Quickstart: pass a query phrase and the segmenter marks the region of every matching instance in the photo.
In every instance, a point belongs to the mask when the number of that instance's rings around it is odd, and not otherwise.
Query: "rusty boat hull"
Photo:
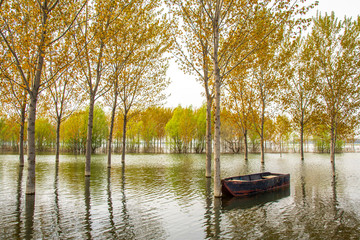
[[[288,187],[290,184],[290,174],[285,174],[266,172],[258,173],[252,174],[233,177],[226,178],[221,181],[222,185],[222,192],[223,196],[228,196],[239,197],[248,196],[264,192],[276,190],[284,187]]]

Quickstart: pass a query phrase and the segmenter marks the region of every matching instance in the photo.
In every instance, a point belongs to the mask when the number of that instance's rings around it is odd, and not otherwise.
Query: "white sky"
[[[168,70],[167,75],[170,79],[171,83],[167,90],[167,93],[170,94],[165,105],[167,107],[176,107],[179,105],[186,107],[191,105],[196,108],[201,106],[205,102],[205,98],[202,93],[203,93],[203,88],[200,83],[196,81],[194,76],[190,76],[183,73],[177,66],[176,62],[171,62],[170,66]],[[319,0],[319,4],[315,9],[310,12],[311,15],[316,15],[317,9],[322,13],[334,11],[336,16],[341,20],[345,15],[349,17],[352,16],[353,18],[360,15],[360,0]]]

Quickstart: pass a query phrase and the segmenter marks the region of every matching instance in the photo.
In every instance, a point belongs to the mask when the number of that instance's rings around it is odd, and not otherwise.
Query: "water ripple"
[[[36,196],[33,202],[25,196],[26,169],[19,171],[17,157],[0,155],[0,239],[7,239],[179,239],[307,239],[330,238],[357,239],[360,234],[360,212],[358,207],[360,200],[358,188],[360,181],[357,177],[360,162],[356,160],[360,155],[340,158],[335,173],[323,155],[315,155],[314,159],[304,162],[299,161],[296,155],[289,154],[287,161],[270,154],[265,165],[261,166],[258,156],[253,154],[247,163],[236,155],[225,155],[222,160],[222,177],[257,171],[262,168],[269,171],[289,172],[291,176],[291,186],[288,192],[275,196],[271,194],[252,198],[248,201],[229,201],[214,199],[212,195],[212,180],[204,179],[204,155],[129,155],[125,169],[123,169],[118,156],[114,156],[114,164],[110,171],[106,168],[106,156],[96,156],[92,164],[92,174],[90,178],[84,178],[84,157],[62,156],[60,164],[56,168],[53,156],[39,156],[37,163]]]

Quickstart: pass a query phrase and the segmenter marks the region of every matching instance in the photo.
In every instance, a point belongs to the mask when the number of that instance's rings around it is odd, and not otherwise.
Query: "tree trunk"
[[[41,35],[41,40],[38,49],[38,58],[36,66],[36,70],[32,85],[32,89],[29,93],[30,100],[30,104],[28,112],[28,145],[27,149],[28,165],[28,173],[26,187],[26,195],[35,195],[35,170],[36,156],[35,135],[35,131],[36,111],[39,89],[41,81],[42,69],[43,69],[45,53],[45,40],[46,32],[45,27],[47,23],[48,13],[45,9],[43,9],[42,18],[42,27],[44,28]]]
[[[20,128],[19,137],[20,135],[19,142],[19,163],[20,167],[23,167],[24,165],[24,136],[25,122],[26,116],[25,118],[26,108],[26,104],[23,104],[22,108],[21,109],[21,115]]]
[[[94,96],[91,96],[90,99],[89,111],[88,122],[87,134],[86,149],[86,155],[85,172],[85,176],[90,176],[91,174],[91,163],[92,145],[92,139],[93,121],[94,107],[95,103]]]
[[[336,140],[335,127],[333,126],[331,126],[331,138],[330,155],[330,159],[332,164],[334,164],[335,160],[335,152]]]
[[[61,116],[57,118],[56,135],[56,148],[55,152],[56,154],[56,163],[60,162],[59,161],[60,147],[60,132],[61,120]]]
[[[244,143],[245,147],[244,152],[244,160],[247,161],[248,159],[248,147],[247,134],[247,130],[245,130],[244,133]]]
[[[114,98],[115,98],[113,103],[112,110],[110,126],[110,129],[108,143],[108,168],[111,168],[111,164],[112,148],[112,144],[113,132],[115,117],[117,103],[117,99],[118,95],[116,90],[115,94]]]
[[[124,113],[123,128],[123,139],[122,146],[123,144],[122,149],[122,161],[123,165],[125,163],[125,159],[126,145],[126,133],[127,117],[127,112],[125,109]]]
[[[264,150],[265,152],[264,145],[264,139],[263,130],[263,126],[261,129],[260,143],[261,151],[261,163],[264,163]]]
[[[221,125],[220,118],[220,98],[221,96],[220,91],[221,81],[219,65],[218,60],[219,36],[219,26],[220,8],[219,3],[217,3],[213,22],[214,38],[214,66],[215,76],[214,74],[215,80],[215,131],[214,138],[215,136],[214,153],[214,197],[221,197],[221,184],[220,161],[220,152],[221,148],[220,135],[220,129]]]
[[[261,162],[263,165],[265,161],[264,160],[265,156],[264,158],[265,151],[264,144],[264,120],[265,122],[264,117],[265,119],[264,114],[264,110],[262,112],[261,121],[261,127],[260,132],[261,130],[260,136],[261,158]],[[263,105],[263,110],[264,108],[264,107]]]
[[[207,178],[211,178],[211,164],[212,158],[211,160],[212,154],[212,127],[211,120],[212,122],[211,115],[211,107],[212,99],[209,97],[207,97],[206,119],[206,176]]]
[[[27,127],[28,141],[27,153],[28,161],[28,173],[27,178],[26,193],[27,195],[31,195],[35,194],[35,171],[36,155],[35,148],[36,150],[35,141],[35,125],[36,115],[37,95],[31,94],[30,95],[30,104],[28,112],[28,129]]]
[[[304,158],[304,126],[303,122],[301,122],[300,135],[300,151],[301,159],[303,162]]]

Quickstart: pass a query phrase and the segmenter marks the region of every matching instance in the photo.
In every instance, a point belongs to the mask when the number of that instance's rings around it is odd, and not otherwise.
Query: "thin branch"
[[[18,57],[16,52],[14,50],[10,45],[8,41],[3,33],[1,29],[0,30],[0,34],[5,42],[6,44],[6,45],[12,54],[15,59],[17,68],[18,68],[20,75],[22,78],[25,84],[26,83],[27,83],[25,75],[22,68]],[[28,87],[27,85],[27,90],[30,91],[29,85]]]
[[[85,0],[84,4],[82,6],[71,22],[67,28],[60,36],[49,43],[49,45],[53,44],[54,43],[60,39],[71,29],[77,18],[78,17],[85,6],[87,2],[87,0]],[[51,9],[53,9],[59,1],[60,0],[57,0],[54,4]]]

